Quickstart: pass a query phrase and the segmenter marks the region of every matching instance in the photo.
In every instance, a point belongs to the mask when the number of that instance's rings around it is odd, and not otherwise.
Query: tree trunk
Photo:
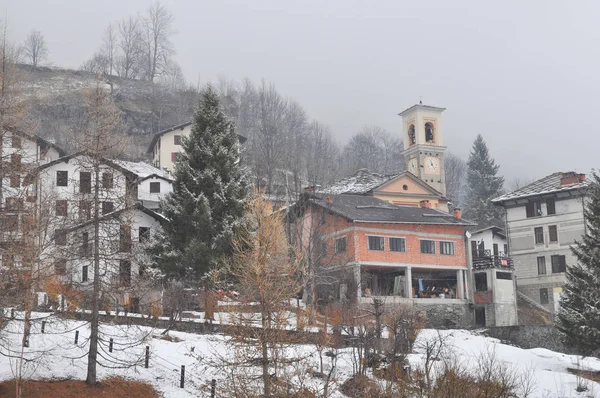
[[[88,356],[88,365],[86,383],[92,385],[97,384],[97,365],[98,343],[99,315],[100,272],[100,260],[99,245],[100,241],[99,232],[99,203],[99,181],[100,169],[97,158],[94,161],[94,173],[95,177],[94,186],[94,271],[93,287],[92,308],[90,327],[90,346]]]
[[[262,372],[264,391],[264,397],[271,397],[270,386],[269,361],[268,353],[268,349],[267,338],[261,338],[262,358]],[[262,329],[261,333],[268,333],[269,327],[269,319],[263,311],[262,316]]]

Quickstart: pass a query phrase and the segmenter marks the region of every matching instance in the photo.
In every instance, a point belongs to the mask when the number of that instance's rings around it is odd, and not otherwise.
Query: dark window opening
[[[119,243],[120,241],[119,247],[119,251],[122,252],[127,252],[127,253],[131,252],[132,243],[131,236],[131,227],[127,225],[120,226]]]
[[[150,228],[148,227],[139,227],[138,235],[139,242],[142,243],[148,241],[150,237]]]
[[[86,221],[91,219],[91,201],[87,200],[82,200],[80,201],[79,202],[79,216],[80,220],[85,221]]]
[[[506,280],[512,280],[512,273],[508,272],[497,272],[496,275],[497,279]]]
[[[131,282],[131,261],[127,260],[120,260],[119,265],[119,277],[120,285],[123,286],[130,286]]]
[[[541,257],[537,257],[537,262],[538,274],[541,275],[546,274],[546,263],[545,256],[539,256]]]
[[[566,272],[566,256],[564,255],[552,255],[551,258],[552,273],[562,273]]]
[[[538,244],[543,244],[544,242],[544,238],[543,227],[536,227],[535,229],[534,227],[535,243]]]
[[[383,237],[375,236],[368,236],[368,249],[370,250],[383,251],[384,249],[384,239]]]
[[[479,307],[475,308],[475,321],[477,326],[484,327],[486,326],[486,322],[485,307]]]
[[[497,243],[493,243],[493,254],[496,256],[500,255],[499,254],[499,248]]]
[[[420,247],[421,253],[426,254],[435,254],[435,241],[429,240],[421,240],[420,243]]]
[[[181,135],[174,135],[174,145],[181,145]]]
[[[335,254],[346,252],[346,237],[341,237],[343,238],[337,238],[335,241]]]
[[[82,267],[82,282],[87,282],[88,280],[88,266],[86,265]]]
[[[533,202],[529,202],[526,206],[526,217],[528,218],[542,216],[541,202],[537,201]]]
[[[57,171],[56,174],[56,186],[61,186],[65,187],[68,186],[68,171]]]
[[[102,187],[105,189],[112,189],[113,187],[113,174],[108,172],[104,172],[103,174],[102,172]]]
[[[21,185],[21,179],[19,175],[17,174],[11,174],[10,179],[10,187],[15,188],[19,188]]]
[[[555,204],[555,200],[553,199],[549,199],[546,201],[547,213],[548,215],[552,215],[556,214]]]
[[[106,214],[110,213],[114,211],[114,203],[109,201],[106,201],[102,202],[102,214]]]
[[[82,257],[91,257],[92,253],[91,247],[92,247],[89,242],[89,233],[85,231],[82,235],[81,254]]]
[[[405,252],[406,250],[406,246],[405,242],[406,242],[404,238],[389,238],[389,245],[390,251],[395,252]]]
[[[66,200],[56,200],[55,210],[56,216],[66,217],[68,214],[68,201]]]
[[[475,276],[475,290],[478,291],[486,291],[488,290],[487,281],[487,274],[486,272],[482,272],[480,273],[476,273]]]
[[[67,234],[61,230],[57,230],[55,234],[55,244],[59,246],[63,246],[67,245]]]
[[[13,148],[20,149],[22,145],[22,142],[20,137],[17,137],[13,135],[11,139],[11,147]]]
[[[412,145],[416,144],[416,134],[415,127],[414,125],[410,125],[409,129],[408,134],[410,145]]]
[[[432,124],[430,123],[426,123],[425,126],[425,134],[426,142],[432,143],[435,141],[434,138],[434,128]]]
[[[65,259],[56,259],[54,263],[54,271],[56,275],[66,275],[67,264],[67,260]]]
[[[14,153],[12,154],[11,155],[11,161],[12,165],[16,166],[20,166],[21,164],[21,155],[19,154]]]
[[[150,193],[160,193],[160,182],[150,182]]]
[[[79,189],[79,193],[91,193],[91,172],[80,172]]]
[[[549,241],[552,242],[557,242],[558,240],[557,227],[556,225],[552,225],[548,227],[549,235]]]
[[[540,291],[540,304],[547,304],[549,303],[548,294],[548,289],[546,288],[541,288]]]

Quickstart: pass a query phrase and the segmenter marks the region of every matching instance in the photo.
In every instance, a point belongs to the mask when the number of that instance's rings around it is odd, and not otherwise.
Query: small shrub
[[[344,382],[340,388],[340,391],[346,395],[351,398],[376,398],[382,396],[380,386],[374,381],[365,376],[356,375]]]

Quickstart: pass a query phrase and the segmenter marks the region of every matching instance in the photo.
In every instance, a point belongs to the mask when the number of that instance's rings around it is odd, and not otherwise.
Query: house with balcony
[[[540,179],[524,187],[492,200],[495,205],[503,207],[506,211],[506,226],[510,256],[514,262],[514,267],[516,276],[517,292],[529,301],[553,314],[557,311],[565,277],[566,268],[576,261],[569,247],[585,233],[584,207],[589,184],[584,174],[572,172],[557,172]]]
[[[305,194],[293,209],[297,229],[295,237],[303,252],[310,253],[313,270],[316,278],[318,300],[347,302],[351,304],[364,305],[371,303],[373,298],[380,298],[384,303],[417,305],[426,310],[432,322],[437,317],[452,314],[454,325],[472,325],[470,275],[466,250],[468,242],[464,229],[475,224],[462,219],[459,211],[452,214],[430,207],[425,203],[421,206],[399,206],[371,196],[338,194]]]

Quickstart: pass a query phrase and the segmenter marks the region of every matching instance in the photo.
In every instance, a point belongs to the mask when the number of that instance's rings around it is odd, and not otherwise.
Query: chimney
[[[566,172],[561,174],[561,178],[560,183],[561,186],[567,186],[579,183],[585,181],[586,177],[585,174],[580,174],[573,172]]]
[[[454,208],[453,213],[454,217],[458,219],[461,219],[462,217],[462,213],[460,208]]]
[[[328,207],[330,207],[333,205],[333,201],[334,202],[332,197],[331,196],[327,196],[326,201]]]
[[[430,204],[429,200],[423,200],[419,202],[419,207],[424,208],[431,208],[431,204]]]

